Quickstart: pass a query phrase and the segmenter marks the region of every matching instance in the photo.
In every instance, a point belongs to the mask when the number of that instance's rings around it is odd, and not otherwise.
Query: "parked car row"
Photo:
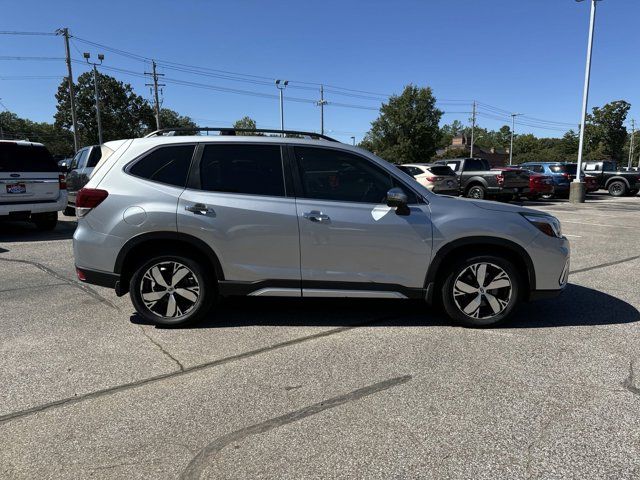
[[[455,159],[439,160],[433,163],[399,165],[400,169],[413,176],[422,185],[437,193],[462,196],[478,199],[491,198],[501,200],[509,200],[515,198],[525,198],[531,200],[569,197],[570,183],[576,178],[578,164],[557,162],[530,162],[498,168],[492,168],[487,160],[476,158]],[[615,162],[584,162],[583,177],[588,194],[603,189],[613,196],[636,195],[640,189],[640,172],[632,170],[617,170]]]

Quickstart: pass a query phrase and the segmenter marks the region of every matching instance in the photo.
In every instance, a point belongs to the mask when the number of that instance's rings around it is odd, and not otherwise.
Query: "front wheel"
[[[469,198],[479,199],[480,200],[485,198],[486,196],[486,190],[480,185],[475,185],[468,188],[466,196]]]
[[[506,320],[510,315],[518,303],[521,285],[520,278],[514,265],[504,258],[492,256],[477,256],[464,259],[456,264],[449,272],[443,284],[442,295],[443,306],[447,314],[454,320],[463,325],[473,327],[485,327],[494,326]]]
[[[154,257],[140,266],[133,275],[130,281],[130,297],[137,312],[147,320],[158,325],[173,326],[178,326],[202,320],[207,314],[211,307],[216,296],[214,284],[201,266],[191,258],[175,255]]]
[[[626,195],[627,191],[627,188],[624,182],[620,181],[613,181],[608,187],[609,194],[612,196],[616,197],[620,197]]]

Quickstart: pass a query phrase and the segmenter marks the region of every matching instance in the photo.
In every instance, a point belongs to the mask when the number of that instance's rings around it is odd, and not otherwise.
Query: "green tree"
[[[147,101],[135,93],[130,84],[126,84],[110,76],[98,73],[101,119],[103,134],[103,141],[138,137],[155,128],[155,121],[152,108]],[[79,76],[75,87],[76,99],[76,108],[79,138],[82,145],[97,143],[98,139],[98,133],[95,108],[93,73],[87,72]],[[61,83],[56,94],[57,103],[57,111],[54,117],[56,126],[69,130],[72,124],[67,83],[65,78]]]
[[[160,120],[162,128],[196,128],[197,126],[195,122],[189,117],[180,115],[176,112],[170,109],[162,108],[160,111]],[[155,118],[153,122],[149,128],[155,128]]]
[[[439,148],[445,148],[451,145],[453,138],[465,132],[465,128],[463,124],[459,120],[455,120],[450,124],[446,124],[441,127],[440,131],[440,135]]]
[[[435,107],[436,100],[430,87],[422,88],[412,85],[408,85],[400,96],[391,96],[388,103],[381,105],[379,118],[372,122],[370,130],[362,141],[361,146],[394,163],[403,163],[426,162],[435,154],[440,138],[439,122],[443,112]]]
[[[249,116],[245,116],[235,122],[233,126],[234,128],[241,129],[250,129],[255,130],[257,127],[256,121],[250,117]]]
[[[69,131],[61,128],[53,124],[44,122],[36,122],[18,117],[15,113],[6,111],[0,113],[0,139],[11,139],[28,140],[45,144],[52,154],[60,156],[71,156],[73,153],[73,136]]]
[[[594,107],[591,114],[587,118],[588,123],[585,133],[588,139],[589,153],[592,155],[597,152],[618,161],[623,160],[624,152],[624,148],[628,135],[627,129],[624,125],[631,105],[623,99],[605,104],[603,107]]]

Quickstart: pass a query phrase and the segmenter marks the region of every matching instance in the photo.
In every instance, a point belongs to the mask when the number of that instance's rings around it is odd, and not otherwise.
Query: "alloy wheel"
[[[507,307],[511,299],[512,291],[512,283],[507,273],[500,267],[491,263],[483,262],[470,265],[462,270],[455,280],[453,286],[453,297],[456,305],[460,311],[469,317],[482,320],[494,317],[502,313]]]
[[[188,314],[198,302],[200,295],[200,285],[193,271],[183,264],[175,261],[164,261],[151,266],[144,274],[140,283],[140,296],[146,308],[152,313],[157,316],[176,319]]]

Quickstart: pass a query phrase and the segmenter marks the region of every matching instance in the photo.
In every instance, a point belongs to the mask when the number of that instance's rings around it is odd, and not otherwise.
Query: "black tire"
[[[130,297],[138,314],[152,323],[165,326],[182,326],[202,320],[209,312],[217,296],[216,282],[198,262],[186,256],[178,255],[165,255],[153,257],[139,266],[131,278],[129,288]],[[188,273],[174,283],[170,275],[181,272],[182,267],[186,267]],[[143,299],[143,290],[146,290],[147,302]],[[159,269],[155,272],[151,272],[154,266]],[[159,271],[160,278],[157,277]],[[173,268],[172,272],[168,271]]]
[[[57,212],[46,212],[48,213],[34,214],[30,217],[37,229],[41,231],[49,231],[55,229],[57,224],[58,218]]]
[[[76,216],[75,208],[68,206],[64,209],[63,214],[66,216],[73,217],[71,216]]]
[[[551,194],[543,194],[542,193],[541,198],[546,200],[550,200],[555,198],[555,194],[553,193],[549,193]]]
[[[622,181],[617,180],[610,183],[608,187],[608,191],[611,196],[617,197],[621,197],[627,195],[627,188],[626,184]]]
[[[485,188],[481,185],[472,185],[472,186],[468,188],[465,196],[468,198],[472,198],[480,200],[484,199],[486,196],[486,192]]]
[[[540,194],[529,194],[527,198],[531,201],[536,201],[540,200],[541,196]]]
[[[519,302],[522,283],[521,278],[515,266],[510,261],[500,257],[489,255],[484,256],[472,256],[462,259],[449,270],[442,285],[442,304],[449,317],[459,324],[470,327],[489,327],[497,325],[507,320]],[[474,277],[473,268],[480,265],[485,265],[484,285],[480,287],[477,279],[482,273],[481,268],[477,268]],[[493,282],[498,288],[487,289]],[[466,308],[471,308],[470,313],[464,313]],[[459,289],[463,284],[464,290]]]

